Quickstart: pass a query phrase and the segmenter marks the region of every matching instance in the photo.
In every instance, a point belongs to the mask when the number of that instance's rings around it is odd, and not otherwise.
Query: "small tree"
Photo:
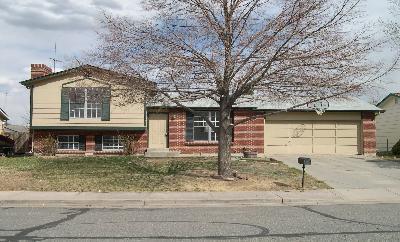
[[[314,0],[146,0],[143,5],[154,13],[152,18],[139,21],[106,14],[102,22],[103,27],[99,32],[99,45],[91,55],[93,64],[102,66],[117,73],[114,78],[107,78],[125,102],[132,102],[137,93],[144,93],[143,100],[152,97],[152,101],[162,101],[171,102],[188,111],[193,112],[184,102],[204,98],[213,100],[219,107],[220,121],[217,129],[207,117],[203,117],[210,127],[219,133],[218,174],[222,177],[232,177],[230,149],[232,145],[233,127],[248,120],[242,120],[232,123],[231,113],[235,104],[246,101],[269,102],[287,102],[293,105],[289,110],[317,100],[335,97],[342,97],[359,92],[371,81],[371,74],[377,71],[376,65],[366,62],[368,56],[377,45],[371,41],[368,31],[354,32],[348,27],[357,20],[360,0],[342,0],[336,1]]]
[[[393,155],[399,156],[400,154],[400,140],[392,147],[391,151]]]

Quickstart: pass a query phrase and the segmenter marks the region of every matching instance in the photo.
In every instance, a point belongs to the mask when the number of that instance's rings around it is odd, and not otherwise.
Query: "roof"
[[[383,110],[367,102],[355,97],[349,98],[337,99],[329,100],[329,107],[326,111],[368,111],[379,112]],[[280,110],[289,109],[295,105],[288,102],[269,102],[255,101],[253,102],[238,102],[238,104],[233,107],[240,108],[249,108],[257,110]],[[217,103],[211,99],[199,99],[189,102],[183,102],[182,104],[190,108],[218,108],[218,103]],[[165,103],[156,103],[152,104],[148,104],[147,107],[177,107],[177,105],[172,103],[167,104]],[[292,110],[296,111],[314,111],[305,105]]]
[[[8,132],[13,132],[24,133],[29,132],[29,128],[25,126],[19,125],[6,124],[8,125],[5,127],[5,131]]]
[[[9,120],[7,113],[2,109],[0,107],[0,118],[3,120]]]
[[[379,102],[376,106],[379,106],[385,101],[389,98],[392,97],[400,97],[400,93],[391,93],[388,95]]]
[[[57,77],[72,73],[77,71],[80,69],[85,68],[89,68],[101,70],[105,70],[105,69],[98,67],[90,65],[83,65],[81,66],[80,66],[72,68],[57,72],[51,73],[47,75],[29,79],[24,81],[21,81],[20,84],[21,84],[28,88],[37,83],[42,81],[47,80],[54,77]]]

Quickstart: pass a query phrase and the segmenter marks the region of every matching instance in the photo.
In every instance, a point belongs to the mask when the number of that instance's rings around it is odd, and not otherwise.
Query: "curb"
[[[294,199],[270,200],[272,199],[252,199],[246,200],[241,200],[12,200],[0,201],[0,207],[54,207],[77,208],[154,208],[161,207],[159,208],[190,207],[224,207],[257,206],[295,206],[318,205],[333,205],[356,204],[366,204],[389,203],[400,203],[400,200],[361,200],[357,201],[339,200],[316,200]]]

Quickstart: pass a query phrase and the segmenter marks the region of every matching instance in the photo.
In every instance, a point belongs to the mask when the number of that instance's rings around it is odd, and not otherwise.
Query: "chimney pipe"
[[[44,64],[31,64],[31,79],[40,77],[48,75],[52,73],[52,69],[46,65]]]

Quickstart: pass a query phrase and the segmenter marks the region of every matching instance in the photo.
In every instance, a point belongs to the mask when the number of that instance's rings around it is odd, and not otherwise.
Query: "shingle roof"
[[[371,111],[378,112],[383,110],[367,102],[355,97],[350,98],[329,100],[329,107],[326,111]],[[266,102],[256,101],[254,102],[240,102],[233,107],[240,108],[250,108],[258,110],[279,110],[292,108],[293,104],[286,102]],[[182,104],[190,108],[218,108],[218,104],[211,99],[199,99],[194,101],[188,102],[183,102]],[[149,107],[177,107],[177,105],[172,103],[154,103],[146,105]],[[296,108],[293,110],[300,111],[311,111],[313,110],[306,105]]]
[[[83,65],[81,66],[80,66],[72,68],[57,72],[51,73],[47,75],[34,78],[19,82],[21,83],[19,84],[25,85],[23,86],[29,87],[41,81],[46,80],[50,78],[64,75],[74,72],[82,68],[91,68],[104,70],[106,70],[95,66],[87,65]]]

